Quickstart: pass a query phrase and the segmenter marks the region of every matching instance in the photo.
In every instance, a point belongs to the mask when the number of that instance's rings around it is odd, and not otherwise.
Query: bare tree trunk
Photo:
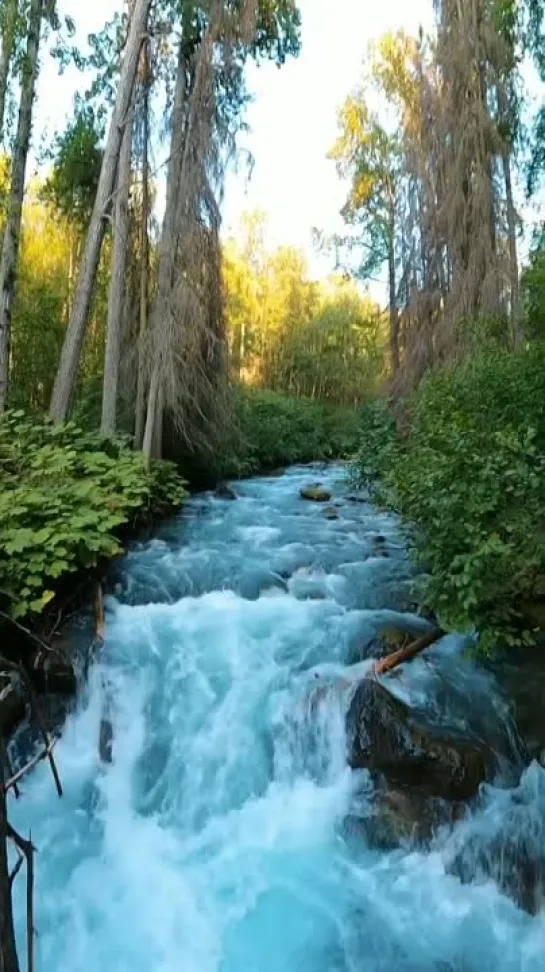
[[[510,274],[510,315],[513,346],[519,347],[523,340],[521,312],[518,259],[516,233],[516,215],[513,194],[510,159],[508,152],[503,152],[502,161],[506,193]]]
[[[153,454],[153,450],[157,418],[159,386],[159,363],[156,363],[153,370],[149,388],[146,421],[142,450],[147,463],[149,464]]]
[[[398,374],[400,365],[399,348],[399,317],[398,313],[395,262],[394,236],[393,219],[389,230],[388,247],[388,264],[389,298],[390,338],[390,352],[392,373],[394,377]]]
[[[38,69],[38,59],[43,8],[43,0],[31,0],[28,21],[27,46],[23,68],[21,93],[15,146],[12,158],[11,184],[8,215],[4,236],[0,269],[0,412],[6,408],[8,393],[12,307],[15,291],[21,228],[27,158],[29,149],[32,123],[32,112]]]
[[[97,272],[105,229],[105,221],[113,192],[119,156],[125,127],[131,104],[141,46],[152,0],[135,0],[117,93],[113,116],[110,125],[95,202],[88,231],[76,289],[72,314],[66,334],[53,392],[50,409],[52,417],[59,422],[66,419],[75,382],[86,330],[90,303]]]
[[[4,132],[5,108],[8,85],[9,74],[15,43],[15,28],[18,10],[18,0],[5,0],[2,21],[1,20],[2,38],[0,50],[0,144],[4,144]]]
[[[183,38],[180,44],[172,117],[172,130],[166,192],[166,202],[159,249],[158,289],[154,304],[152,318],[152,327],[157,327],[157,320],[161,313],[168,312],[166,305],[171,288],[175,261],[176,220],[184,146],[184,106],[186,94],[186,62]],[[160,363],[157,359],[153,369],[148,396],[146,420],[142,449],[145,457],[149,461],[152,455],[156,421]]]
[[[3,740],[0,749],[0,903],[0,972],[19,972],[19,966],[17,953],[13,920],[11,885],[9,874],[7,843],[7,800],[4,786],[5,770],[3,756],[5,747]]]
[[[101,432],[105,435],[112,435],[116,432],[117,414],[117,404],[121,350],[121,339],[126,281],[127,255],[130,236],[130,218],[129,205],[133,134],[134,104],[131,104],[127,116],[119,160],[114,211],[111,271],[108,300],[108,311],[102,407]]]
[[[143,51],[143,143],[142,168],[142,203],[141,226],[140,267],[140,321],[139,334],[137,388],[135,411],[135,448],[142,449],[144,429],[145,373],[145,343],[148,327],[149,275],[149,211],[150,207],[149,190],[149,99],[150,80],[149,44],[145,43]]]
[[[516,213],[513,194],[510,153],[510,144],[504,140],[502,151],[502,163],[506,197],[507,222],[509,251],[510,303],[511,337],[514,347],[518,347],[522,343],[523,337],[521,314],[517,241]],[[500,120],[506,123],[508,116],[508,108],[506,94],[502,83],[497,86],[498,105]]]

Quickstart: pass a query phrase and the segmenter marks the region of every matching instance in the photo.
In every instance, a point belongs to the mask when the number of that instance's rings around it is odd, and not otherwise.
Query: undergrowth
[[[2,610],[17,619],[39,614],[54,597],[60,581],[69,574],[96,566],[102,559],[115,557],[123,551],[119,533],[150,518],[164,515],[180,506],[187,494],[183,482],[172,463],[155,462],[147,470],[142,455],[132,452],[128,438],[107,439],[96,433],[83,431],[72,423],[56,425],[46,419],[30,419],[21,411],[7,412],[0,421],[0,603]]]
[[[480,649],[488,654],[498,645],[513,646],[534,641],[529,607],[545,599],[545,349],[537,343],[515,354],[499,350],[482,351],[470,361],[428,377],[405,405],[402,420],[395,423],[388,401],[376,401],[362,411],[362,439],[356,460],[359,481],[378,490],[379,499],[401,512],[411,527],[416,549],[429,577],[425,597],[446,629],[478,631]]]

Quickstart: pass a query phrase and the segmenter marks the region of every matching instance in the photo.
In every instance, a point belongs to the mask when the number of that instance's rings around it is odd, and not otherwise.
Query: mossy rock
[[[300,493],[301,498],[308,501],[320,503],[325,503],[330,502],[332,498],[332,494],[319,484],[314,484],[303,488]]]

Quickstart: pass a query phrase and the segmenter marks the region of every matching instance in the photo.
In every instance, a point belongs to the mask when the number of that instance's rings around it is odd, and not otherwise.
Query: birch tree
[[[50,406],[51,415],[57,421],[63,421],[67,417],[76,378],[87,325],[90,304],[98,267],[108,214],[112,200],[122,142],[133,97],[136,74],[152,0],[135,0],[134,8],[130,23],[113,114],[110,124],[96,197],[88,231],[76,287],[72,311],[64,342]]]
[[[22,71],[21,90],[16,137],[12,160],[11,182],[8,206],[8,214],[4,235],[0,268],[0,412],[6,408],[8,394],[12,309],[15,292],[27,161],[30,143],[32,123],[32,114],[38,70],[38,61],[42,23],[45,11],[45,0],[31,0],[28,16],[26,46]]]

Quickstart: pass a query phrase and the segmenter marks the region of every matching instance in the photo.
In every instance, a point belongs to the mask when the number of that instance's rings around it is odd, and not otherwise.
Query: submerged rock
[[[319,484],[312,484],[301,489],[300,495],[302,499],[314,502],[329,502],[332,498],[332,494]]]
[[[238,498],[236,493],[228,484],[224,483],[219,483],[216,488],[215,493],[216,498],[232,501],[236,500]]]
[[[390,782],[401,785],[417,787],[430,794],[449,800],[466,800],[474,796],[485,777],[485,764],[483,755],[475,745],[426,725],[418,719],[411,708],[393,695],[381,683],[366,677],[359,685],[352,700],[347,719],[347,730],[349,750],[349,764],[354,769],[365,769],[382,774]]]
[[[400,846],[410,849],[419,849],[429,847],[435,833],[440,827],[453,824],[466,814],[466,804],[459,801],[448,801],[429,795],[414,787],[405,787],[389,784],[384,780],[379,780],[372,796],[365,801],[365,809],[362,813],[352,814],[346,819],[344,829],[346,835],[364,839],[370,848],[383,851],[388,851]]]
[[[329,520],[336,520],[340,518],[338,510],[332,506],[324,509],[324,516]]]
[[[545,901],[545,849],[542,843],[537,843],[530,834],[522,832],[518,835],[505,835],[486,842],[480,836],[468,841],[448,866],[449,872],[457,877],[465,884],[479,883],[493,880],[501,891],[522,909],[534,915],[540,911]]]

